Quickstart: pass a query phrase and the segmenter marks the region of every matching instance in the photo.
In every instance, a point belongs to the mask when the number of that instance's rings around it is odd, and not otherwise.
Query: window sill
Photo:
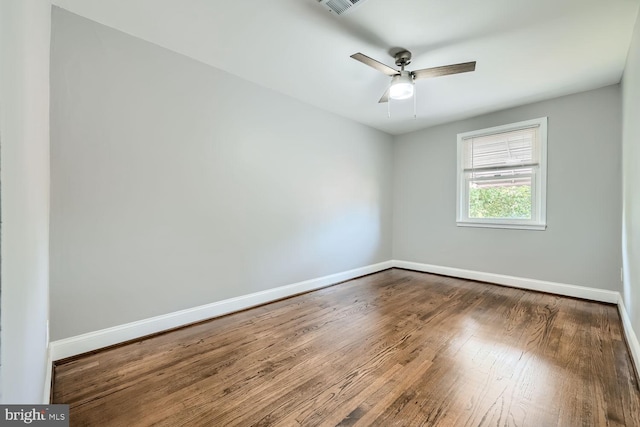
[[[544,231],[546,228],[546,224],[508,224],[502,223],[470,222],[466,222],[458,221],[456,226],[463,227],[468,227],[491,228],[512,229],[531,230]]]

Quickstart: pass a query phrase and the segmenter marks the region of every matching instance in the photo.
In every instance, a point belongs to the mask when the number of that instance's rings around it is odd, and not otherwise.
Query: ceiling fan
[[[414,80],[475,71],[476,61],[410,71],[405,70],[405,67],[411,63],[412,54],[407,50],[401,50],[395,54],[395,64],[400,67],[399,71],[361,53],[354,53],[351,57],[391,77],[392,77],[390,86],[380,99],[379,103],[388,102],[389,98],[398,100],[407,99],[413,96],[414,90]]]

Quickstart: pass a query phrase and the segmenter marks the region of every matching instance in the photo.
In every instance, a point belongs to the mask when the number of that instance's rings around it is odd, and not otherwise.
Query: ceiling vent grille
[[[357,5],[361,4],[365,2],[365,0],[319,0],[317,1],[331,12],[340,15],[344,14],[350,11]]]

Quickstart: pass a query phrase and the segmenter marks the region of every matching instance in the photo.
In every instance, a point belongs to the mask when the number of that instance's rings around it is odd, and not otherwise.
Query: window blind
[[[539,161],[536,157],[538,140],[539,125],[491,135],[471,137],[464,139],[464,171],[478,173],[483,171],[514,170],[538,165]]]

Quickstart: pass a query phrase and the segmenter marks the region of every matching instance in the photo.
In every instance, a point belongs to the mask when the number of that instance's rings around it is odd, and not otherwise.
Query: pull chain
[[[414,121],[417,117],[416,109],[417,97],[417,92],[414,87],[413,99],[414,103],[413,101],[414,113],[413,115]]]

